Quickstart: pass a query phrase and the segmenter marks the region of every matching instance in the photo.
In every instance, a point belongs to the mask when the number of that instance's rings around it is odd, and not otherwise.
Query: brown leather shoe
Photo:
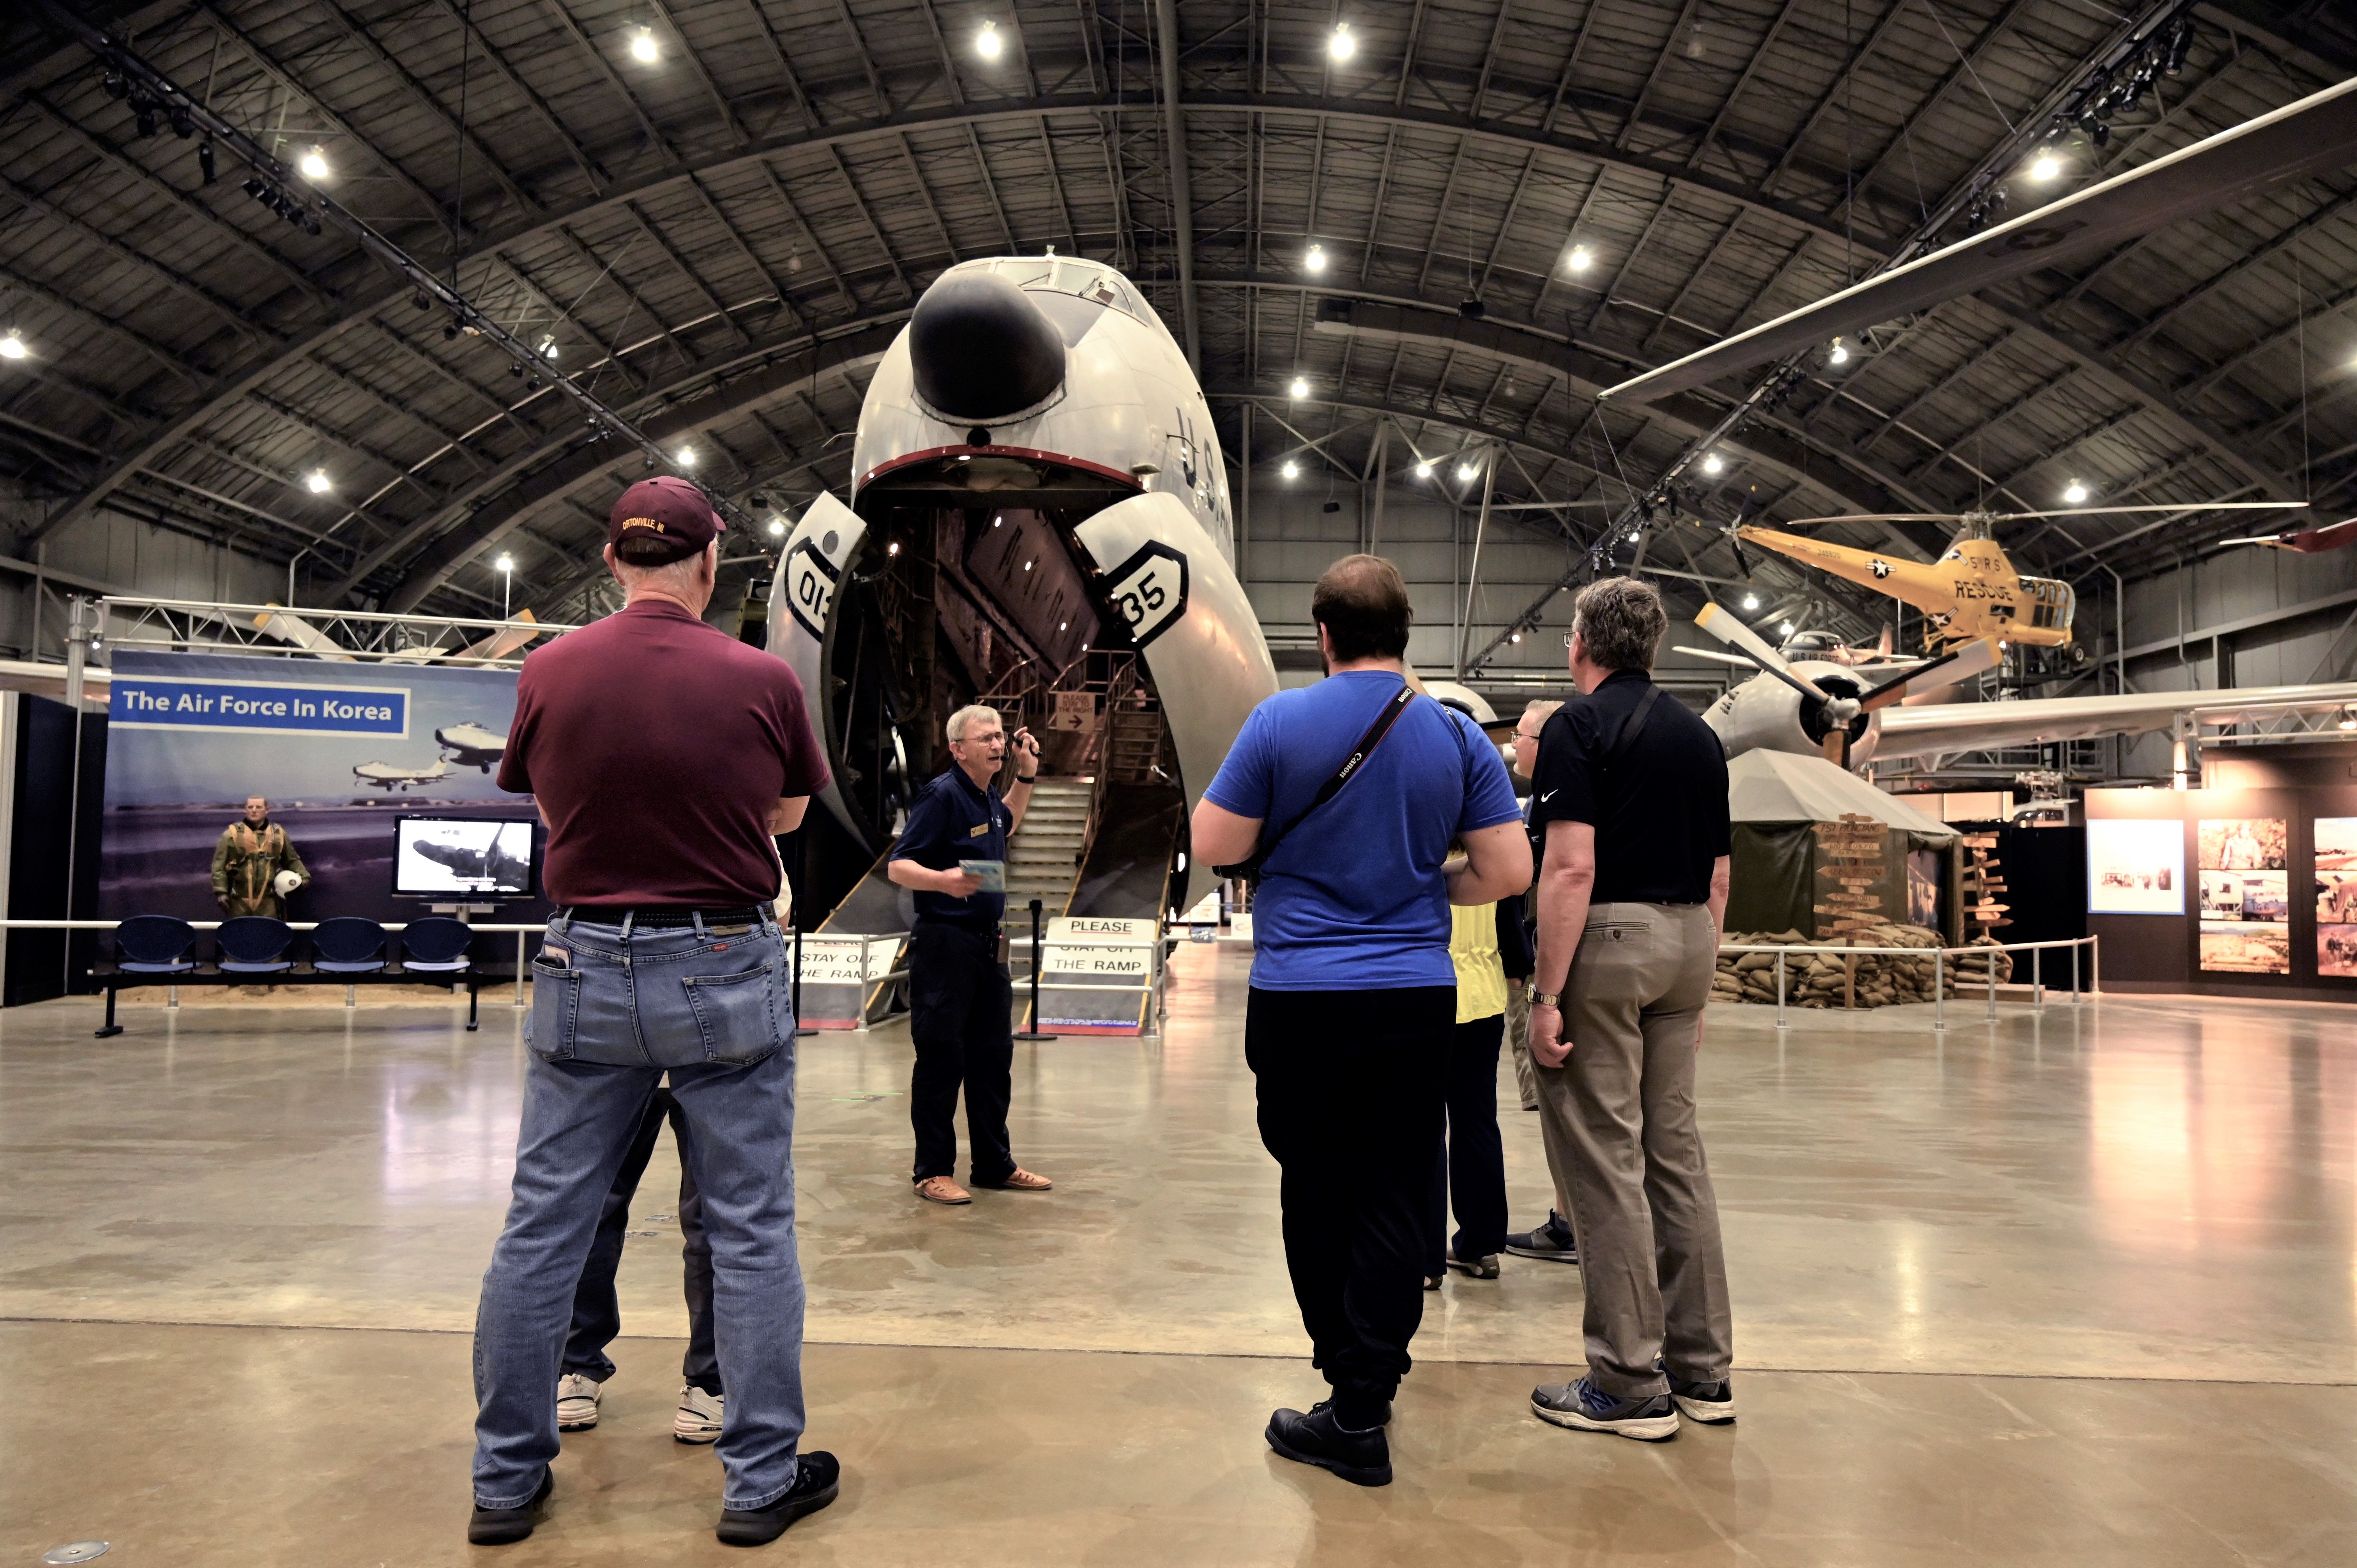
[[[1002,1190],[1034,1191],[1052,1190],[1053,1184],[1049,1179],[1019,1167],[996,1187]]]
[[[971,1194],[947,1176],[934,1176],[915,1183],[915,1194],[927,1200],[945,1205],[964,1205],[972,1202]]]

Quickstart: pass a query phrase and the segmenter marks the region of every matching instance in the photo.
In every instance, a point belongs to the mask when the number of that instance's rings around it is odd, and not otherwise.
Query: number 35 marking
[[[1138,647],[1143,648],[1182,618],[1188,598],[1189,575],[1187,558],[1176,549],[1159,542],[1148,542],[1108,574],[1108,596]]]

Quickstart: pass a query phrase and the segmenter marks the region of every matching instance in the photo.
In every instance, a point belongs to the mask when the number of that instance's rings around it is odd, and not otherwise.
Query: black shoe
[[[1345,1431],[1337,1423],[1331,1402],[1319,1402],[1307,1413],[1282,1407],[1274,1412],[1265,1431],[1266,1441],[1277,1454],[1291,1460],[1325,1468],[1349,1482],[1364,1487],[1385,1486],[1393,1480],[1386,1434],[1380,1425],[1364,1432]]]
[[[1698,1422],[1713,1424],[1731,1423],[1737,1419],[1736,1407],[1731,1390],[1731,1380],[1724,1380],[1714,1382],[1694,1382],[1668,1374],[1671,1396],[1680,1412]]]
[[[821,1451],[799,1455],[797,1477],[787,1492],[770,1504],[759,1509],[724,1509],[716,1530],[721,1543],[740,1546],[758,1546],[775,1541],[796,1520],[835,1501],[839,1492],[840,1466],[833,1455]]]
[[[522,1541],[533,1534],[540,1507],[553,1492],[553,1472],[544,1467],[543,1479],[530,1500],[523,1506],[501,1509],[474,1508],[467,1536],[471,1544],[506,1544]]]
[[[1508,1236],[1505,1247],[1506,1252],[1518,1256],[1567,1263],[1577,1263],[1578,1256],[1571,1227],[1551,1209],[1546,1222],[1530,1232]]]
[[[1636,1399],[1618,1399],[1597,1388],[1590,1380],[1584,1378],[1573,1383],[1541,1386],[1534,1391],[1531,1402],[1534,1413],[1554,1424],[1579,1430],[1610,1433],[1642,1441],[1662,1441],[1676,1437],[1679,1424],[1678,1412],[1667,1392]]]
[[[1486,1254],[1470,1259],[1458,1257],[1452,1249],[1445,1257],[1446,1266],[1481,1280],[1497,1280],[1501,1271],[1496,1254]]]

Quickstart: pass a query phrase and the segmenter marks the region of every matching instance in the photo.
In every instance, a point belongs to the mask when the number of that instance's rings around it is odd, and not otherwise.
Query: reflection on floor
[[[788,1536],[798,1561],[1157,1563],[1616,1559],[1790,1563],[2344,1563],[2357,1543],[2357,1037],[2335,1008],[2124,999],[1953,1011],[1942,1036],[1924,1008],[1801,1015],[1781,1039],[1766,1008],[1713,1010],[1700,1090],[1728,1238],[1745,1421],[1654,1448],[1541,1426],[1523,1396],[1577,1354],[1577,1271],[1510,1259],[1501,1282],[1453,1281],[1431,1305],[1395,1432],[1401,1482],[1369,1494],[1266,1456],[1257,1433],[1271,1405],[1317,1397],[1276,1249],[1274,1169],[1257,1145],[1241,1047],[1243,955],[1190,949],[1178,955],[1168,1036],[1157,1044],[1075,1038],[1017,1048],[1016,1153],[1060,1187],[942,1210],[909,1197],[904,1030],[804,1041],[798,1129],[814,1432],[853,1471],[844,1503]],[[463,1562],[468,1342],[477,1282],[504,1206],[522,1054],[516,1014],[489,998],[478,1036],[449,1005],[142,1010],[120,1039],[92,1042],[93,1004],[60,1003],[0,1015],[0,1561],[98,1536],[133,1563]],[[622,1280],[627,1340],[600,1430],[568,1440],[552,1523],[508,1561],[547,1565],[713,1558],[714,1462],[664,1436],[681,1322],[667,1140],[642,1193]],[[1535,1221],[1548,1203],[1534,1118],[1514,1111],[1510,1077],[1501,1098],[1516,1219]]]

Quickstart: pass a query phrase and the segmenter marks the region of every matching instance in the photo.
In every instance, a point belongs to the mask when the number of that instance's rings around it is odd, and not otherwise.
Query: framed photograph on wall
[[[2197,823],[2197,875],[2201,890],[2200,969],[2218,972],[2288,974],[2291,969],[2287,876],[2288,822],[2282,819],[2203,819]]]
[[[2088,908],[2092,914],[2185,914],[2183,825],[2180,820],[2093,819],[2087,822]]]
[[[2319,977],[2357,978],[2357,818],[2318,818],[2314,823],[2314,879],[2317,929],[2317,972]]]

